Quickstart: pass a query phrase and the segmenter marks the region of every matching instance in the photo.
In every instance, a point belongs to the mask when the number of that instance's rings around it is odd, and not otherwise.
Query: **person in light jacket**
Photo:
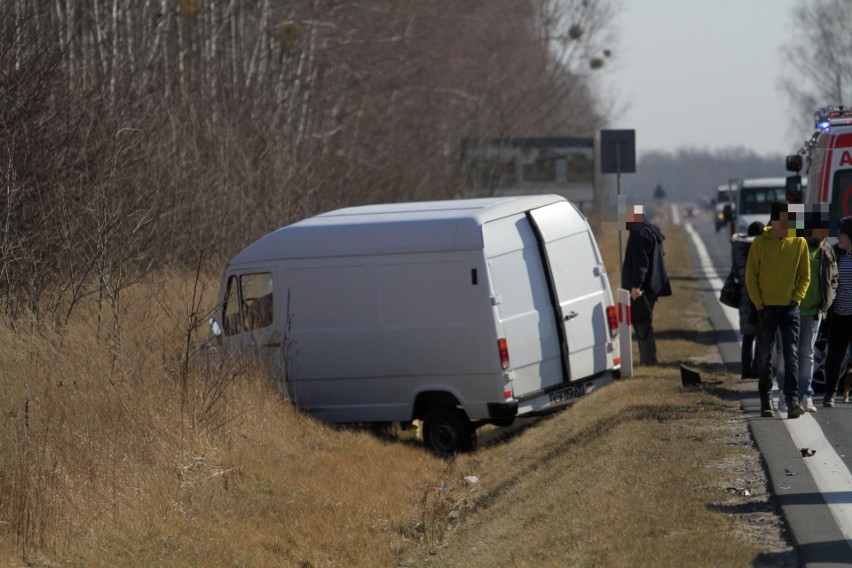
[[[811,280],[804,298],[800,306],[799,363],[799,378],[798,385],[800,402],[807,412],[816,412],[817,409],[812,400],[814,393],[812,386],[814,366],[814,348],[821,323],[833,303],[839,281],[839,277],[835,252],[827,242],[828,226],[809,226],[806,218],[805,230],[811,269]]]

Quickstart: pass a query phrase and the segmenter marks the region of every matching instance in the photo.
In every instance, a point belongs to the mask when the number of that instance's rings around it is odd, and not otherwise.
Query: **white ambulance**
[[[475,448],[477,427],[484,424],[509,425],[516,417],[553,410],[611,381],[620,369],[617,314],[603,260],[587,220],[574,205],[557,195],[527,196],[361,206],[328,212],[282,228],[259,239],[233,257],[225,269],[210,345],[220,353],[258,353],[267,359],[295,406],[328,423],[403,423],[422,419],[425,445],[442,456]]]
[[[815,113],[815,132],[797,154],[787,157],[787,169],[797,174],[787,178],[788,193],[802,192],[805,203],[816,204],[829,204],[831,220],[835,223],[842,217],[852,215],[852,109],[842,107],[824,107]],[[807,187],[803,188],[799,174],[803,166],[803,156],[806,163]]]
[[[829,204],[829,220],[834,228],[842,217],[852,216],[852,110],[842,106],[827,106],[816,111],[814,116],[815,132],[796,155],[787,156],[787,169],[796,174],[787,178],[787,191],[791,201],[798,197],[807,204]],[[813,382],[815,389],[823,389],[825,385],[824,367],[828,332],[826,321],[823,320],[816,343],[814,356],[815,360]],[[806,188],[802,183],[799,173],[804,165],[806,169]],[[843,368],[852,360],[847,356]]]

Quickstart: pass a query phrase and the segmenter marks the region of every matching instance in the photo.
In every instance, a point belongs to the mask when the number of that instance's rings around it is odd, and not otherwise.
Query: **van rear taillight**
[[[607,306],[607,318],[610,331],[610,335],[614,338],[618,333],[618,318],[617,311],[615,306]]]
[[[507,386],[504,391],[504,396],[506,400],[512,399],[513,397],[513,392],[512,388]]]
[[[501,366],[504,370],[509,368],[510,364],[507,342],[505,338],[498,338],[498,346],[500,358]]]

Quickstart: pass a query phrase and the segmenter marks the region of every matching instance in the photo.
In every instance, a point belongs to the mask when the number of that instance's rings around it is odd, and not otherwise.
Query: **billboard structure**
[[[589,209],[594,206],[595,194],[595,146],[593,137],[541,137],[537,138],[508,138],[484,140],[465,139],[462,143],[462,164],[468,196],[502,196],[553,193],[562,195],[583,209]]]

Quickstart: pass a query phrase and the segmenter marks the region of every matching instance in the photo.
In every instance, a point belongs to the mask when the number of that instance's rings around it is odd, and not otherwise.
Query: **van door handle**
[[[565,315],[564,316],[564,321],[568,321],[578,316],[578,315],[576,312],[572,311]]]

